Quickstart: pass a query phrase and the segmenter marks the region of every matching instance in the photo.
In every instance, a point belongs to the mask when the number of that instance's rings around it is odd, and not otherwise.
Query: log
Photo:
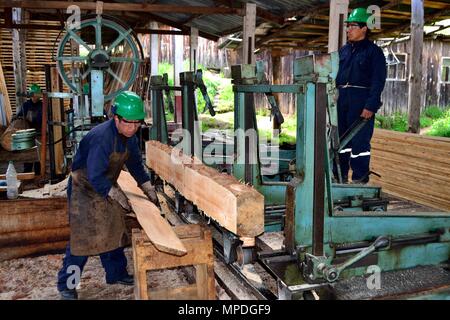
[[[58,198],[34,199],[26,199],[6,200],[0,201],[0,261],[32,255],[45,253],[64,249],[68,242],[70,234],[67,207],[67,198]]]
[[[129,173],[122,171],[117,182],[121,188],[126,194],[137,217],[137,219],[152,243],[158,250],[164,252],[178,256],[182,256],[186,254],[187,250],[170,225],[161,215],[160,210],[151,202],[148,199],[137,185],[134,179]]]
[[[3,261],[25,257],[34,255],[38,255],[52,253],[60,253],[67,247],[68,241],[64,240],[66,241],[62,241],[47,243],[34,244],[23,246],[0,248],[0,262]]]
[[[208,216],[216,221],[224,228],[240,237],[254,238],[264,232],[264,196],[250,186],[242,184],[232,176],[223,174],[212,168],[202,164],[198,159],[192,159],[182,154],[180,150],[160,143],[156,141],[148,141],[146,145],[146,152],[147,166],[154,170],[161,178],[172,185],[187,199],[191,201]]]

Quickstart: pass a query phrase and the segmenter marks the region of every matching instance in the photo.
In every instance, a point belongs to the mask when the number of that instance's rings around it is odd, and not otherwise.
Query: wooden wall
[[[58,41],[54,46],[54,43],[59,33],[57,30],[27,30],[25,49],[26,54],[27,77],[26,82],[28,88],[32,83],[36,83],[45,89],[45,64],[55,65],[55,61],[52,61],[52,57],[58,46]],[[0,28],[0,61],[2,65],[12,109],[14,115],[16,112],[16,91],[15,87],[13,66],[12,45],[12,33],[10,29]],[[49,22],[45,21],[31,20],[30,23],[39,24],[58,25],[58,22]],[[68,51],[66,54],[71,55]]]
[[[442,108],[450,105],[450,84],[441,82],[442,57],[450,57],[450,42],[438,40],[424,40],[424,44],[422,62],[423,62],[422,93],[422,107],[431,106],[438,106]],[[385,88],[382,95],[383,106],[380,110],[380,114],[391,114],[395,112],[407,113],[408,97],[408,85],[410,50],[410,41],[393,44],[392,49],[394,53],[407,53],[406,76],[406,80],[400,81],[387,80]]]
[[[381,186],[385,192],[428,206],[446,211],[450,211],[450,139],[446,138],[422,136],[415,134],[376,129],[372,140],[371,161],[371,170],[381,175],[381,179],[374,175],[371,176],[371,182]]]

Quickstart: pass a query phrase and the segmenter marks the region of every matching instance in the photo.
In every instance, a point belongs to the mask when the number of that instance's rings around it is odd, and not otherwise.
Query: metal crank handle
[[[332,282],[336,281],[338,279],[341,272],[353,264],[361,260],[373,252],[383,248],[386,248],[390,243],[389,239],[385,236],[380,236],[375,240],[373,244],[366,248],[361,251],[357,254],[341,264],[336,266],[331,265],[331,266],[324,267],[322,271],[324,276],[327,281]]]

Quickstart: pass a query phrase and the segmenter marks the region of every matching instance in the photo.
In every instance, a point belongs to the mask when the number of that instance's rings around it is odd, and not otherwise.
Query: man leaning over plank
[[[67,188],[69,207],[70,242],[67,247],[62,267],[58,274],[57,288],[63,299],[77,299],[78,295],[75,288],[81,278],[81,274],[89,256],[99,255],[106,274],[106,284],[116,284],[133,285],[134,281],[127,271],[127,260],[124,253],[124,247],[130,243],[126,231],[123,210],[131,211],[131,207],[125,195],[116,183],[122,168],[126,165],[129,171],[143,191],[152,202],[159,207],[157,195],[148,175],[144,169],[138,145],[138,140],[135,135],[145,117],[142,98],[132,92],[126,91],[116,97],[114,105],[115,113],[113,118],[93,128],[81,141],[72,165],[72,171]]]

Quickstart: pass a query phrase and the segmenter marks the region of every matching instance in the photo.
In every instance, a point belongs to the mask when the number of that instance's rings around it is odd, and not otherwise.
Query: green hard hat
[[[41,89],[40,86],[34,83],[30,86],[29,92],[32,94],[37,94],[41,93]]]
[[[367,23],[367,21],[371,16],[372,15],[368,13],[366,8],[364,8],[360,7],[353,10],[350,14],[347,20],[344,22]]]
[[[127,120],[144,120],[145,116],[144,107],[142,99],[136,93],[129,91],[125,91],[116,96],[114,104],[116,109],[115,113],[120,116]]]
[[[83,86],[82,90],[83,92],[83,94],[89,94],[89,90],[90,88],[89,83],[85,83]]]

